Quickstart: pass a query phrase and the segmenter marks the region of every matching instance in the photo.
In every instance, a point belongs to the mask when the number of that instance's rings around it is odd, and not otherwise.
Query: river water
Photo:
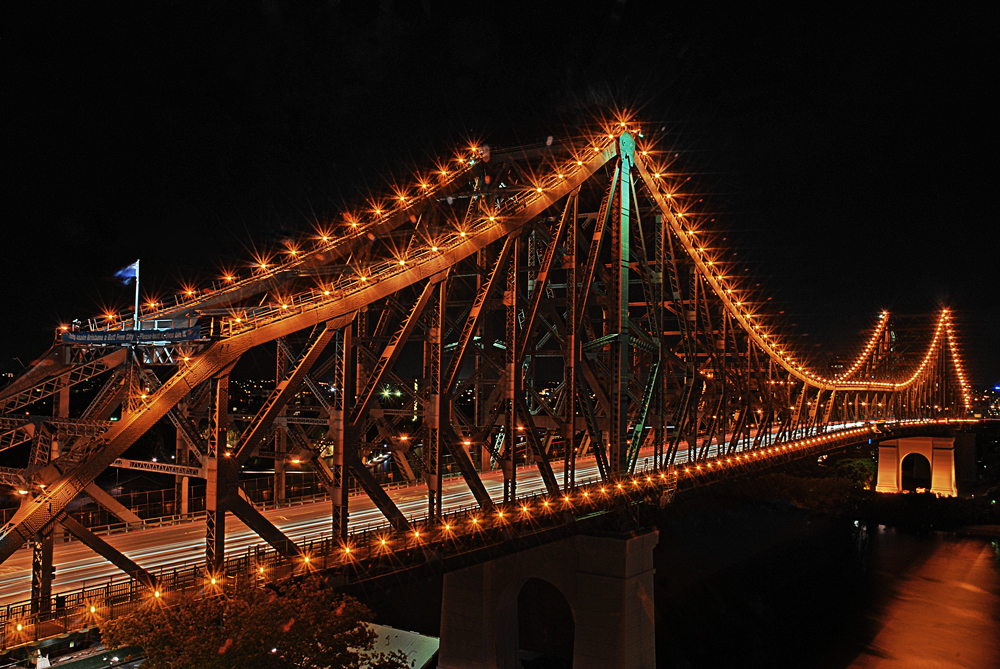
[[[1000,541],[945,533],[912,534],[886,527],[818,514],[781,502],[735,504],[706,494],[703,499],[677,502],[655,518],[660,542],[654,555],[657,646],[657,667],[677,669],[777,668],[800,669],[890,669],[955,668],[1000,669]],[[380,615],[377,621],[434,636],[440,633],[441,577],[385,589],[368,602]],[[537,667],[568,667],[568,660],[554,659]]]
[[[962,667],[1000,669],[1000,541],[945,533],[910,534],[882,526],[823,516],[776,502],[725,508],[688,509],[683,515],[659,519],[660,541],[656,556],[657,650],[658,666],[683,668],[784,667],[804,669]]]

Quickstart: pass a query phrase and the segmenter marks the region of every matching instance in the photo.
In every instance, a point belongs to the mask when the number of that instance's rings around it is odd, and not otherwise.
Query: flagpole
[[[139,317],[139,262],[138,258],[135,264],[136,269],[135,282],[135,298],[134,321],[134,330],[138,332],[140,328]]]

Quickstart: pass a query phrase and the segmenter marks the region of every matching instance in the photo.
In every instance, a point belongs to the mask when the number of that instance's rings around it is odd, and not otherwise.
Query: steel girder
[[[72,386],[120,365],[123,361],[127,352],[123,349],[99,349],[85,350],[82,355],[78,355],[64,347],[54,347],[48,354],[0,392],[0,413],[7,415],[51,396],[66,387]]]
[[[473,458],[467,447],[491,450],[504,471],[508,497],[516,496],[516,466],[525,459],[534,460],[550,493],[558,488],[548,461],[561,457],[565,469],[562,486],[572,488],[578,447],[593,449],[603,478],[614,479],[636,468],[642,446],[652,443],[658,464],[750,450],[851,420],[901,418],[954,410],[962,382],[950,320],[942,316],[925,355],[902,364],[893,326],[882,323],[849,375],[831,379],[809,373],[791,358],[714,262],[676,188],[658,175],[626,127],[587,147],[569,146],[563,154],[543,151],[466,164],[425,196],[402,198],[391,210],[351,226],[345,234],[221,292],[183,305],[213,338],[163,360],[174,365],[173,375],[157,386],[147,373],[148,394],[128,397],[132,409],[101,433],[80,435],[72,456],[57,457],[23,479],[31,492],[0,538],[0,561],[55,521],[69,502],[157,421],[168,417],[191,449],[215,468],[213,533],[207,538],[209,563],[218,564],[227,508],[246,520],[267,540],[291,556],[297,549],[260,519],[238,494],[237,464],[251,457],[285,407],[304,387],[317,399],[318,427],[332,446],[311,459],[331,492],[333,530],[346,540],[348,479],[353,475],[397,528],[408,524],[361,459],[374,430],[399,434],[403,411],[385,405],[373,416],[380,384],[394,382],[415,405],[412,455],[424,463],[431,515],[439,512],[437,479],[446,463],[457,466],[483,508],[492,504],[478,473],[491,468],[491,457]],[[290,370],[226,458],[222,384],[245,351],[311,329],[315,331],[294,361],[287,340],[281,343]],[[82,351],[59,346],[0,396],[8,413],[48,398],[84,378],[112,369],[123,379],[126,349]],[[214,390],[209,444],[203,443],[193,422],[176,408],[181,402],[199,406],[210,384]],[[126,394],[117,380],[90,416],[105,412]],[[408,315],[386,343],[390,315],[400,308]],[[324,398],[320,378],[332,367],[333,400]],[[405,349],[424,346],[426,365],[415,365]],[[292,439],[301,448],[320,439],[303,431]],[[318,362],[329,340],[336,350],[327,363]],[[371,350],[377,362],[369,369],[358,350]],[[369,332],[367,313],[380,312],[379,325]],[[517,449],[518,432],[525,433],[526,451]],[[420,316],[433,301],[432,316],[425,321]],[[445,194],[463,205],[457,214]],[[507,278],[502,301],[496,285]],[[139,361],[158,359],[140,350]]]

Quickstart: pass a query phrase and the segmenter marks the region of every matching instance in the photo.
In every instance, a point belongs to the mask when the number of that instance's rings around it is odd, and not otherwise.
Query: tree
[[[326,588],[322,578],[313,575],[299,581],[286,583],[274,588],[243,587],[232,593],[202,593],[198,596],[179,596],[175,602],[151,603],[128,615],[108,621],[101,628],[103,642],[108,647],[138,646],[145,651],[147,660],[143,667],[150,669],[276,669],[292,668],[339,669],[402,669],[408,666],[402,653],[373,652],[376,635],[366,624],[371,618],[371,611],[355,599]]]
[[[877,463],[871,458],[861,457],[863,458],[852,458],[840,460],[836,465],[834,469],[834,475],[838,478],[847,479],[864,489],[870,489],[872,483],[875,479],[877,472]]]

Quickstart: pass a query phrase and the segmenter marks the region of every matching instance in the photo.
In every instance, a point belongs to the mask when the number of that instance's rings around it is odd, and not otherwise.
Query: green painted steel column
[[[617,476],[627,471],[628,436],[629,366],[630,358],[629,294],[630,232],[631,184],[630,169],[634,160],[634,139],[626,133],[619,137],[621,161],[619,176],[619,208],[613,258],[618,268],[612,270],[618,307],[612,327],[618,339],[612,344],[612,408],[609,462],[612,472]]]

